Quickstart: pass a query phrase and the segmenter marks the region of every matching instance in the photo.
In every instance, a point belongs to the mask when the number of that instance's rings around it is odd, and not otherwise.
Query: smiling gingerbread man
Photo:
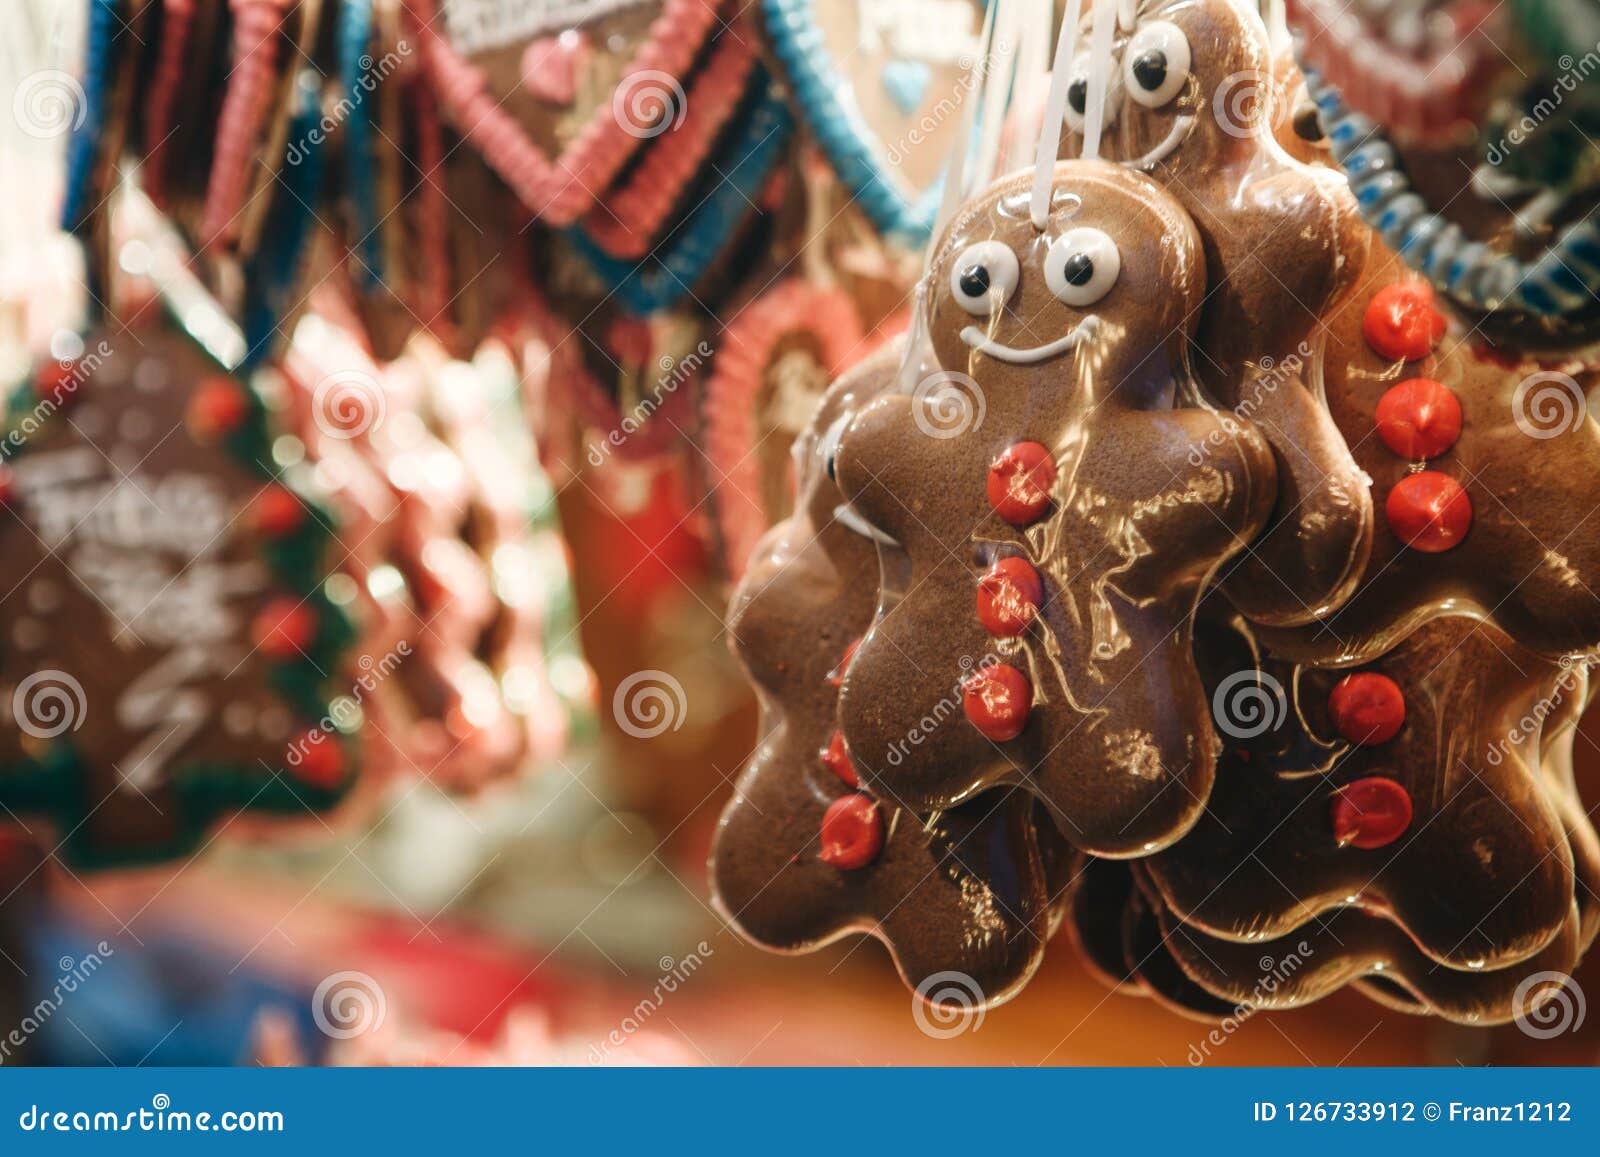
[[[837,474],[853,512],[905,550],[909,574],[887,588],[881,615],[855,653],[844,680],[839,719],[864,784],[917,810],[942,810],[996,785],[1023,785],[1040,798],[1061,836],[1082,849],[1113,855],[1137,855],[1171,843],[1197,818],[1213,780],[1214,740],[1190,646],[1188,617],[1202,585],[1263,525],[1276,493],[1272,452],[1251,426],[1213,411],[1186,372],[1187,328],[1204,291],[1204,264],[1195,232],[1179,206],[1146,179],[1113,164],[1071,161],[1058,166],[1043,229],[1030,218],[1031,173],[1005,179],[968,204],[944,234],[924,286],[925,353],[905,371],[914,381],[866,406],[841,438]]]

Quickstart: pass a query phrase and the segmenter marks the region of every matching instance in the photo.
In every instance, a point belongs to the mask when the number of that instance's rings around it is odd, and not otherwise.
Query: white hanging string
[[[973,67],[978,71],[968,96],[969,106],[964,110],[946,167],[940,207],[934,223],[932,235],[936,240],[967,195],[966,184],[973,170],[970,166],[970,146],[980,107],[987,94],[998,9],[1003,3],[1008,9],[1011,3],[1004,1],[988,5],[979,38],[978,55]],[[929,245],[924,252],[924,274],[927,270],[935,246]]]
[[[1094,0],[1090,54],[1090,66],[1082,157],[1099,158],[1112,62],[1112,50],[1118,17],[1118,0]]]
[[[1035,229],[1042,231],[1047,223],[1055,163],[1059,154],[1060,134],[1064,123],[1067,95],[1083,0],[1067,0],[1053,62],[1049,92],[1040,128],[1030,206],[1030,216]]]
[[[999,11],[996,18],[994,48],[984,60],[990,70],[984,77],[983,125],[973,171],[969,178],[969,187],[974,190],[993,179],[1008,109],[1012,103],[1009,99],[1018,70],[1019,40],[1022,31],[1024,6],[1020,0],[997,0]]]

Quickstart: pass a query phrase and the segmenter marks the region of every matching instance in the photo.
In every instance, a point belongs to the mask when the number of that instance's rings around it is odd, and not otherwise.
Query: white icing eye
[[[1185,35],[1175,24],[1165,21],[1153,21],[1142,25],[1130,40],[1123,53],[1123,81],[1129,97],[1140,105],[1150,108],[1158,108],[1168,103],[1182,90],[1190,75],[1192,60],[1190,46]]]
[[[1104,297],[1116,282],[1120,272],[1120,253],[1112,239],[1100,229],[1080,227],[1069,230],[1051,243],[1043,263],[1046,283],[1053,294],[1066,304],[1079,307],[1091,305]]]
[[[1068,87],[1065,117],[1068,127],[1075,133],[1082,133],[1085,125],[1088,103],[1090,67],[1090,56],[1084,53],[1075,60],[1070,73],[1071,79]],[[1107,91],[1103,125],[1108,128],[1115,123],[1123,101],[1123,83],[1114,65],[1107,65]]]
[[[819,438],[814,452],[823,466],[829,480],[836,480],[836,458],[839,444],[844,430],[852,418],[852,414],[846,413],[835,419]]]
[[[1004,305],[1016,289],[1020,276],[1019,262],[1012,250],[1002,242],[991,240],[971,245],[957,256],[951,267],[950,288],[955,301],[969,314],[982,317],[991,315]]]

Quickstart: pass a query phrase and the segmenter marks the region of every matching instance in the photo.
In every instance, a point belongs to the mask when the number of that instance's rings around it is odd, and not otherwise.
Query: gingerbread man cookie
[[[909,388],[867,405],[843,436],[838,459],[839,480],[855,511],[904,549],[910,565],[904,596],[887,602],[846,673],[839,718],[865,784],[913,809],[939,811],[984,788],[1021,783],[1040,798],[1063,837],[1082,849],[1113,855],[1144,854],[1177,838],[1196,819],[1211,785],[1215,744],[1190,646],[1188,617],[1201,586],[1262,526],[1275,496],[1273,455],[1255,429],[1212,410],[1186,374],[1187,327],[1205,289],[1199,241],[1181,208],[1148,180],[1121,167],[1094,161],[1058,165],[1050,214],[1042,231],[1029,219],[1030,173],[1004,179],[968,205],[945,232],[924,287],[923,320],[933,360]]]
[[[1332,306],[1350,291],[1345,253],[1363,227],[1342,181],[1290,158],[1273,134],[1280,94],[1269,38],[1255,7],[1240,0],[1122,0],[1106,69],[1102,155],[1149,175],[1185,207],[1202,237],[1208,281],[1196,333],[1195,370],[1214,397],[1240,417],[1255,422],[1272,445],[1279,467],[1279,495],[1272,522],[1225,583],[1231,599],[1257,622],[1305,623],[1343,602],[1360,576],[1369,548],[1373,511],[1363,478],[1320,399],[1321,325]],[[1070,66],[1063,155],[1076,156],[1083,150],[1096,75],[1086,52]],[[1079,46],[1093,35],[1093,16],[1086,18]]]
[[[1453,969],[1493,969],[1528,959],[1558,937],[1572,914],[1577,880],[1572,839],[1559,804],[1571,778],[1554,793],[1542,768],[1545,753],[1569,730],[1588,697],[1587,669],[1539,659],[1487,624],[1454,615],[1425,624],[1390,652],[1356,670],[1331,670],[1258,659],[1246,636],[1207,621],[1199,646],[1225,751],[1206,813],[1182,842],[1142,866],[1173,915],[1215,937],[1251,942],[1289,935],[1308,921],[1347,905],[1382,915],[1402,929],[1423,955]],[[1577,818],[1584,848],[1594,845],[1593,829]]]
[[[777,950],[809,950],[852,932],[868,932],[888,945],[904,978],[927,999],[998,1002],[1018,990],[1037,967],[1053,924],[1048,858],[1033,834],[1034,803],[1024,792],[999,790],[926,819],[864,788],[835,721],[839,678],[853,645],[871,621],[878,585],[878,553],[858,518],[846,509],[833,477],[838,431],[861,405],[890,386],[897,376],[903,342],[876,353],[832,387],[796,449],[800,475],[799,509],[764,538],[734,599],[729,624],[737,650],[761,696],[765,734],[720,822],[711,867],[714,902],[743,935]],[[952,971],[964,973],[978,990],[953,994],[924,983]],[[903,559],[890,559],[891,570],[904,571]]]
[[[1430,616],[1464,610],[1487,617],[1526,647],[1552,657],[1600,646],[1600,538],[1586,529],[1597,499],[1593,484],[1600,462],[1600,426],[1587,414],[1587,395],[1600,381],[1600,374],[1578,361],[1546,360],[1489,347],[1473,333],[1452,329],[1427,283],[1411,276],[1375,233],[1368,233],[1359,287],[1328,321],[1324,384],[1330,411],[1369,478],[1378,516],[1372,553],[1357,591],[1342,608],[1303,628],[1264,631],[1276,651],[1318,662],[1358,662],[1383,651]]]

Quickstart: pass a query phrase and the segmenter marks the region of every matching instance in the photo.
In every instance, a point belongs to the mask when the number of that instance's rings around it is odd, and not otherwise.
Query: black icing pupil
[[[1324,135],[1320,123],[1317,107],[1313,103],[1307,102],[1299,106],[1295,114],[1293,124],[1295,132],[1300,139],[1313,143],[1321,141]]]
[[[1087,93],[1087,82],[1081,79],[1071,82],[1068,91],[1068,102],[1072,109],[1081,116],[1086,113]]]
[[[1133,76],[1144,90],[1154,92],[1160,89],[1167,79],[1168,63],[1165,53],[1158,49],[1152,49],[1142,54],[1133,64]]]
[[[1066,281],[1073,286],[1081,287],[1089,283],[1094,275],[1094,263],[1086,254],[1078,253],[1069,257],[1064,264],[1063,273]]]
[[[992,284],[989,272],[985,266],[975,265],[963,271],[959,283],[962,292],[968,297],[975,299],[986,297]]]

